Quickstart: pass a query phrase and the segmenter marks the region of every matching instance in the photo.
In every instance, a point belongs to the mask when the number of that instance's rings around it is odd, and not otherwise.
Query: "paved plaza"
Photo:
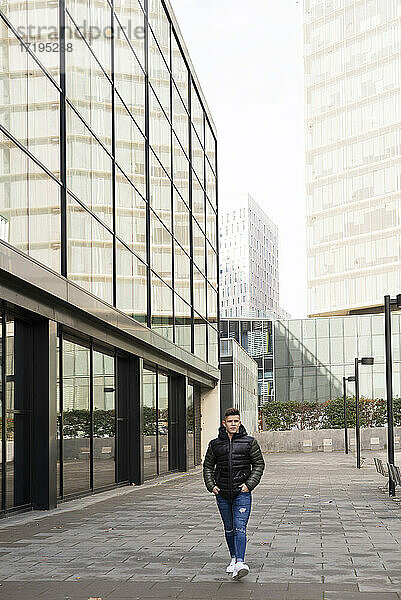
[[[391,600],[401,598],[401,504],[387,496],[380,487],[386,482],[374,470],[372,452],[363,452],[366,459],[359,473],[354,466],[354,458],[340,453],[290,454],[265,454],[266,470],[262,482],[253,495],[253,510],[250,523],[247,561],[251,567],[250,576],[234,583],[225,572],[228,557],[213,496],[204,490],[200,472],[164,478],[138,487],[123,488],[97,496],[66,503],[50,513],[35,512],[12,516],[0,521],[0,598],[6,600],[89,600],[167,599],[192,600],[224,599],[267,600],[352,600],[356,599]]]

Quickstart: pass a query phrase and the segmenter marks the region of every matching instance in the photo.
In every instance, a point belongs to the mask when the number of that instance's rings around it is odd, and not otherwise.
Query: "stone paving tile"
[[[261,484],[255,491],[247,557],[252,573],[245,579],[235,583],[225,572],[227,553],[214,498],[204,491],[199,473],[169,479],[168,483],[134,488],[65,504],[48,514],[15,515],[0,522],[0,600],[87,600],[91,597],[113,600],[143,599],[218,600],[241,598],[245,600],[366,600],[390,600],[401,597],[401,506],[378,488],[383,481],[374,472],[372,455],[367,452],[368,458],[360,472],[355,470],[353,457],[340,454],[318,454],[266,455],[268,468]]]

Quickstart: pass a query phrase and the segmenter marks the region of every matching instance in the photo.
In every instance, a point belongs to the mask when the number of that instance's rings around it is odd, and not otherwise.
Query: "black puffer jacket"
[[[239,432],[234,434],[231,442],[224,426],[220,426],[218,437],[210,442],[203,464],[203,475],[206,487],[211,493],[215,485],[220,488],[220,494],[227,499],[231,499],[240,493],[242,484],[245,483],[250,491],[255,488],[260,481],[265,465],[259,445],[255,438],[248,436],[244,426],[240,425]]]

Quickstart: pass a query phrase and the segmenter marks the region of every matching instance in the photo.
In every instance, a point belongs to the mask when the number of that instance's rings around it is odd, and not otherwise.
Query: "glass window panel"
[[[175,83],[180,93],[182,99],[186,106],[188,106],[188,70],[184,59],[180,49],[177,42],[174,33],[171,36],[172,68],[172,72]]]
[[[115,370],[114,357],[95,351],[94,350],[93,355],[93,448],[93,484],[94,488],[104,487],[116,483],[115,468]]]
[[[149,16],[149,21],[150,25],[160,47],[167,64],[170,65],[170,24],[165,11],[161,2],[161,0],[149,0],[148,10]]]
[[[193,258],[196,265],[200,268],[203,273],[205,272],[205,237],[200,228],[193,218]]]
[[[21,52],[21,47],[12,33],[2,20],[0,20],[0,69],[1,73],[0,84],[0,120],[2,124],[23,146],[27,146],[28,130],[27,116],[28,94],[28,56],[26,52]],[[2,4],[2,11],[7,12],[7,5]]]
[[[334,364],[340,364],[344,362],[344,338],[331,338],[330,341],[331,363]],[[349,363],[352,359],[352,356],[349,360]]]
[[[195,315],[194,328],[194,354],[206,362],[206,325],[201,318],[197,315]]]
[[[112,91],[111,82],[106,76],[87,45],[77,31],[71,19],[66,14],[66,28],[73,33],[73,51],[65,53],[66,59],[66,94],[69,100],[105,146],[111,149],[112,109]]]
[[[116,138],[116,161],[144,198],[146,196],[145,181],[145,140],[140,130],[119,98],[115,93],[115,116]]]
[[[157,423],[156,400],[156,373],[145,368],[143,371],[143,440],[144,462],[144,475],[145,479],[156,475],[158,471],[157,462]]]
[[[216,250],[217,246],[217,240],[216,242],[217,235],[216,231],[217,227],[217,221],[216,214],[212,207],[208,201],[206,201],[207,217],[207,237],[209,241]]]
[[[174,152],[173,161],[173,179],[175,186],[187,203],[189,203],[189,162],[178,141],[175,135],[173,135]]]
[[[186,253],[181,248],[178,244],[174,243],[174,290],[183,298],[188,302],[190,302],[190,260]]]
[[[183,301],[179,296],[175,295],[175,343],[186,351],[191,352],[191,307]]]
[[[207,284],[208,311],[208,319],[209,323],[217,323],[217,293],[211,285]]]
[[[152,152],[150,152],[150,204],[153,209],[169,229],[171,229],[171,183],[170,179]]]
[[[119,39],[115,38],[115,86],[120,96],[123,100],[127,108],[144,134],[145,132],[145,76],[142,69],[124,35],[121,35]]]
[[[116,37],[123,37],[123,31],[143,68],[145,64],[144,56],[145,54],[145,31],[144,27],[145,23],[144,13],[138,0],[116,0],[113,4],[114,10],[120,25],[114,24],[117,29],[117,33]]]
[[[60,166],[59,135],[59,123],[60,119],[59,110],[59,92],[45,75],[34,60],[28,54],[28,69],[29,75],[27,87],[27,100],[28,104],[27,125],[27,146],[31,153],[56,175],[59,176]],[[20,111],[19,118],[23,117],[24,113]],[[21,103],[21,99],[18,99],[18,103]]]
[[[67,0],[66,6],[80,30],[86,41],[105,70],[110,74],[111,66],[111,37],[110,33],[111,19],[110,8],[106,0],[96,0],[96,2],[89,0]],[[72,51],[70,54],[77,52],[77,47],[74,43],[79,34],[74,29],[70,28],[74,25],[69,25],[66,31],[66,42],[72,41]]]
[[[149,98],[150,102],[149,117],[149,135],[150,145],[162,164],[167,173],[171,176],[171,126],[153,92],[150,89]]]
[[[218,332],[214,328],[210,327],[208,329],[208,362],[214,366],[218,368]]]
[[[27,7],[27,18],[23,28],[19,30],[25,40],[31,43],[30,49],[34,52],[39,60],[49,72],[51,72],[56,80],[58,80],[59,72],[58,51],[43,51],[43,47],[38,44],[55,43],[59,42],[59,20],[57,3],[33,1],[32,0],[20,4],[18,8],[24,14],[24,8]],[[2,3],[2,11],[5,7],[6,3]]]
[[[317,361],[323,364],[328,364],[330,361],[330,351],[329,338],[318,338],[317,341],[317,351],[316,353]]]
[[[68,278],[75,282],[106,302],[112,305],[112,278],[113,256],[113,241],[112,234],[104,227],[70,196],[67,198],[67,240],[68,262]]]
[[[186,442],[187,462],[189,468],[195,464],[194,439],[195,424],[194,415],[194,389],[193,385],[187,385],[186,410]]]
[[[60,189],[58,185],[16,146],[6,137],[0,133],[0,217],[2,225],[2,239],[56,271],[60,273],[60,250],[61,244],[60,221]]]
[[[203,231],[205,228],[205,195],[203,189],[200,184],[193,172],[192,175],[192,212],[198,223]]]
[[[111,159],[73,110],[67,106],[67,186],[86,206],[108,225],[112,227],[112,163]]]
[[[216,177],[213,172],[209,164],[206,160],[206,189],[207,195],[213,207],[216,208],[217,204],[216,193],[217,186]]]
[[[118,308],[141,323],[146,323],[147,319],[147,267],[121,243],[117,241],[116,250],[117,307]]]
[[[217,289],[217,256],[212,247],[207,242],[207,273],[209,282]]]
[[[201,143],[203,146],[204,142],[204,123],[203,108],[195,88],[191,81],[191,118],[193,125],[194,125]]]
[[[163,280],[171,285],[172,279],[172,236],[157,217],[151,211],[151,264],[152,268]]]
[[[343,318],[341,317],[339,318],[331,318],[330,321],[330,337],[334,337],[338,336],[339,337],[344,335],[343,324]]]
[[[316,322],[316,335],[320,338],[329,337],[329,323],[330,323],[329,319],[325,318],[323,319],[317,319]]]
[[[146,260],[146,203],[132,185],[120,171],[116,168],[116,233],[137,255]]]
[[[173,102],[172,109],[172,121],[174,130],[187,156],[189,156],[189,116],[186,110],[178,92],[174,84],[172,87],[172,98]]]
[[[196,133],[195,129],[193,127],[192,132],[192,166],[200,182],[203,183],[204,181],[204,151]]]
[[[344,359],[346,363],[354,361],[358,354],[357,343],[357,338],[349,338],[345,337],[344,340]],[[336,357],[332,355],[332,361],[334,357],[335,362],[337,362]]]
[[[153,274],[152,275],[152,316],[151,320],[152,328],[164,337],[172,341],[173,339],[173,322],[172,299],[172,290],[160,279]]]
[[[170,73],[157,44],[151,32],[149,34],[149,80],[152,86],[153,90],[159,101],[166,115],[170,120],[171,116],[170,95]]]
[[[189,255],[190,249],[189,209],[175,190],[174,193],[174,208],[173,217],[174,221],[173,225],[174,231],[174,235],[176,239],[186,251]]]
[[[193,288],[194,304],[194,309],[200,313],[204,317],[206,317],[206,281],[204,277],[196,267],[194,267],[193,272],[193,282],[194,290]]]
[[[205,148],[209,162],[211,166],[216,174],[216,141],[211,129],[208,123],[207,119],[205,119]]]
[[[78,344],[63,340],[63,483],[63,489],[64,495],[68,495],[86,491],[90,489],[90,429],[91,425],[90,412],[90,350]]]
[[[158,378],[158,438],[159,460],[159,473],[162,474],[168,472],[169,468],[169,398],[169,380],[168,376],[159,373]]]

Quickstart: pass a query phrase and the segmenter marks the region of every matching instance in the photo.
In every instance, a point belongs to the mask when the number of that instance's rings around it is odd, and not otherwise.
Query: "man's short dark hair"
[[[236,416],[240,417],[240,413],[238,409],[231,407],[232,408],[228,408],[225,412],[224,419],[225,419],[230,416]]]

